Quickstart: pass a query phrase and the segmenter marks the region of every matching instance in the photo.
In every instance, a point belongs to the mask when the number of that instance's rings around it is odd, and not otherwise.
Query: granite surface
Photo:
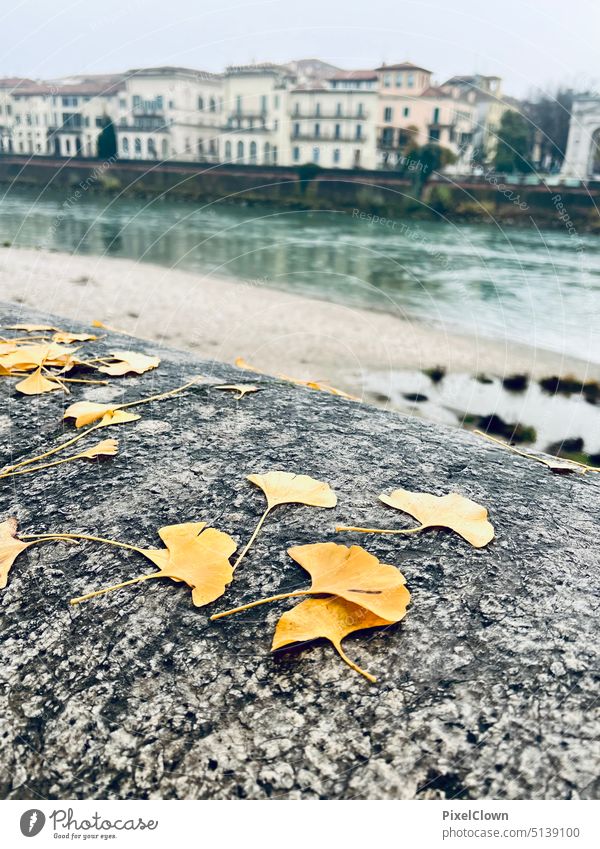
[[[247,373],[111,333],[92,350],[132,349],[161,355],[161,367],[140,377],[113,379],[108,387],[75,387],[69,399],[60,392],[34,398],[17,397],[11,379],[0,380],[2,460],[5,464],[54,444],[73,429],[60,421],[65,406],[75,400],[119,401],[167,390],[200,373],[214,380],[258,382],[260,391],[241,400],[203,385],[174,398],[140,407],[141,421],[100,432],[120,440],[120,454],[103,462],[81,462],[2,481],[0,516],[17,515],[22,532],[79,531],[150,547],[159,544],[156,529],[170,523],[203,520],[231,534],[242,546],[264,508],[263,496],[244,476],[279,468],[328,480],[340,499],[334,510],[285,505],[274,512],[223,598],[203,610],[192,607],[189,588],[166,580],[130,587],[71,609],[68,598],[153,569],[137,554],[88,542],[76,546],[58,543],[35,547],[18,557],[0,597],[2,653],[0,668],[0,796],[13,799],[62,798],[282,798],[531,799],[597,798],[600,790],[599,632],[600,582],[599,528],[600,476],[559,476],[470,435]],[[288,546],[328,540],[362,544],[384,561],[401,567],[414,598],[408,614],[399,625],[354,635],[345,641],[346,653],[379,678],[374,686],[350,670],[324,641],[273,656],[269,648],[275,623],[293,599],[212,623],[210,613],[266,595],[308,586],[305,574],[285,553]],[[378,503],[377,494],[399,487],[442,494],[455,490],[488,506],[498,536],[486,550],[475,550],[457,536],[442,530],[407,538],[335,534],[335,524],[411,525],[413,520]],[[2,305],[2,322],[49,319]],[[82,327],[51,318],[62,330]]]

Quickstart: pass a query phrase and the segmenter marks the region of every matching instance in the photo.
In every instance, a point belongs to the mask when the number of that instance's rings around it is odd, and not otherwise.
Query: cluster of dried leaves
[[[84,333],[76,334],[46,325],[23,324],[8,326],[6,330],[24,332],[25,336],[0,336],[0,376],[19,379],[15,386],[16,390],[25,395],[38,395],[58,390],[69,392],[68,383],[107,383],[103,380],[72,377],[73,373],[93,371],[110,376],[121,376],[129,374],[142,374],[157,367],[160,362],[159,357],[151,357],[130,351],[114,351],[104,357],[81,357],[83,344],[98,340],[99,336]]]
[[[310,588],[275,595],[213,615],[210,619],[215,620],[267,603],[295,597],[308,597],[280,617],[273,636],[272,650],[318,638],[328,639],[346,663],[370,681],[377,680],[347,656],[341,646],[342,640],[351,633],[376,627],[387,627],[400,621],[405,615],[410,599],[404,576],[395,566],[383,563],[359,545],[349,547],[331,542],[323,542],[289,548],[287,553],[312,577]],[[266,519],[276,507],[286,504],[299,504],[324,508],[336,507],[337,497],[328,484],[308,476],[273,470],[263,475],[249,475],[247,479],[264,492],[267,505],[250,538],[233,564],[231,558],[237,549],[236,541],[228,534],[198,521],[162,527],[158,532],[164,548],[143,548],[128,543],[80,533],[33,534],[17,536],[16,520],[10,519],[0,525],[0,588],[6,586],[9,571],[19,553],[36,544],[54,541],[76,542],[84,540],[115,546],[137,552],[155,564],[157,570],[72,599],[71,604],[75,605],[113,590],[164,577],[191,587],[193,604],[201,608],[221,597],[233,579],[235,570],[249,551]],[[434,527],[445,527],[454,530],[473,545],[481,547],[493,538],[494,532],[483,507],[455,493],[443,497],[397,489],[390,497],[380,496],[381,500],[418,518],[421,524],[414,529],[382,530],[360,528],[342,528],[361,532],[410,533]],[[119,411],[104,411],[104,415],[116,415]]]
[[[237,544],[229,534],[197,521],[161,527],[158,532],[163,548],[143,548],[128,543],[82,533],[17,534],[17,521],[12,518],[0,524],[0,590],[6,586],[10,569],[19,554],[34,545],[49,542],[95,542],[133,551],[151,561],[158,569],[70,600],[72,606],[117,589],[163,577],[191,587],[193,605],[204,607],[222,596],[271,513],[280,505],[295,504],[324,508],[335,508],[338,498],[328,484],[305,475],[274,471],[248,476],[247,480],[263,491],[267,504],[250,538],[232,564]],[[271,596],[211,616],[212,621],[270,602],[299,597],[304,599],[281,615],[273,635],[272,650],[320,638],[329,640],[346,663],[369,680],[377,680],[344,654],[341,643],[352,632],[397,624],[405,615],[411,597],[399,568],[383,563],[359,545],[347,546],[328,541],[288,548],[288,555],[311,576],[311,587]],[[128,351],[115,351],[108,357],[81,357],[81,344],[97,340],[93,334],[75,334],[44,325],[16,325],[6,329],[29,334],[0,339],[0,375],[18,378],[17,391],[30,396],[62,389],[68,392],[67,383],[103,383],[107,381],[65,377],[79,369],[89,369],[111,377],[143,373],[158,366],[160,359]],[[335,531],[405,535],[441,527],[453,530],[475,547],[484,547],[495,537],[484,507],[454,492],[441,497],[399,489],[378,497],[386,505],[413,516],[420,524],[412,528],[385,529],[338,525]],[[106,438],[86,450],[44,462],[100,428],[138,421],[141,417],[129,409],[174,396],[206,379],[199,377],[169,391],[113,405],[82,401],[71,404],[63,415],[81,432],[40,454],[3,468],[0,478],[25,474],[76,460],[116,455],[119,442]],[[276,375],[279,379],[348,398],[352,397],[326,384]],[[255,384],[212,384],[210,388],[235,392],[238,399],[259,390]],[[257,371],[242,360],[235,361],[239,367]],[[98,321],[93,326],[108,329]]]

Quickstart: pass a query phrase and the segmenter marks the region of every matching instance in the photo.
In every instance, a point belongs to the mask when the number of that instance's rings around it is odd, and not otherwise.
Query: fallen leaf
[[[0,363],[9,370],[32,370],[41,366],[63,366],[71,359],[71,355],[76,352],[76,348],[66,348],[54,343],[18,346],[15,351],[0,356]]]
[[[99,456],[115,456],[118,452],[118,441],[110,438],[101,441],[95,445],[77,455],[79,457],[93,459]]]
[[[256,474],[248,475],[247,479],[261,489],[266,497],[269,510],[278,505],[289,503],[298,503],[313,506],[328,508],[336,506],[338,498],[328,484],[317,480],[309,476],[279,471],[275,471],[264,474]]]
[[[279,379],[293,384],[302,386],[335,395],[346,399],[355,401],[360,399],[325,383],[299,379],[283,374],[278,373],[273,376]],[[240,357],[237,357],[234,364],[240,369],[252,371],[258,374],[267,374],[256,368]]]
[[[368,628],[390,625],[391,623],[358,605],[337,597],[320,599],[307,599],[282,615],[277,624],[272,643],[272,650],[276,650],[292,644],[304,642],[323,637],[331,642],[342,659],[352,668],[374,684],[377,678],[361,668],[346,655],[341,646],[342,640],[351,633]]]
[[[229,559],[238,546],[228,534],[213,528],[206,528],[206,523],[200,522],[165,526],[158,532],[167,549],[143,549],[130,546],[124,547],[133,548],[159,566],[159,571],[143,575],[129,581],[99,590],[71,600],[71,604],[76,604],[114,589],[155,578],[169,578],[175,581],[185,582],[192,590],[192,601],[195,606],[203,607],[224,594],[226,586],[233,580],[233,570]],[[81,535],[71,535],[74,539],[92,539],[114,545],[123,545],[113,541]]]
[[[590,466],[577,461],[554,457],[550,456],[546,457],[523,451],[508,443],[496,438],[485,432],[475,429],[474,434],[481,436],[518,455],[542,464],[546,466],[552,473],[561,474],[567,474],[571,473],[582,474],[589,472],[600,472],[600,467]]]
[[[115,410],[105,413],[98,424],[97,427],[109,426],[131,422],[141,419],[141,415],[132,413],[124,410],[116,409]]]
[[[64,331],[57,331],[52,338],[55,343],[68,344],[75,342],[80,342],[93,341],[98,339],[97,335],[83,333],[77,334]]]
[[[114,415],[117,410],[119,410],[119,405],[104,404],[83,401],[74,403],[68,407],[63,416],[64,419],[71,418],[75,418],[75,425],[78,429],[105,417],[107,415]]]
[[[8,326],[6,329],[23,331],[28,332],[51,331],[58,331],[58,329],[52,326],[45,325],[27,324],[17,324],[19,325]]]
[[[251,384],[232,384],[228,385],[221,385],[212,387],[219,390],[228,390],[238,392],[238,400],[246,394],[255,392],[259,391],[259,387],[255,385]]]
[[[337,503],[337,497],[328,484],[305,475],[298,475],[286,472],[276,471],[260,475],[250,475],[246,478],[264,491],[267,501],[267,506],[249,540],[238,557],[234,565],[235,570],[249,550],[257,536],[269,512],[276,506],[289,503],[297,503],[320,507],[334,507]]]
[[[64,388],[58,382],[48,379],[43,375],[40,367],[24,379],[15,385],[15,389],[22,394],[31,395],[38,395]]]
[[[0,523],[0,589],[6,588],[9,572],[17,556],[30,546],[34,544],[33,542],[25,543],[18,539],[16,535],[17,531],[17,521],[14,517]]]
[[[311,575],[312,581],[310,589],[305,593],[336,595],[356,604],[389,621],[399,621],[405,614],[410,598],[410,594],[405,585],[405,579],[401,572],[394,566],[382,563],[373,555],[360,546],[346,546],[328,542],[293,547],[288,550],[288,554]]]
[[[398,488],[388,496],[384,494],[379,496],[380,500],[387,505],[410,514],[421,523],[419,530],[427,528],[440,527],[452,529],[475,547],[485,547],[494,537],[494,528],[488,520],[488,513],[485,507],[457,493],[451,493],[442,497],[424,493],[418,493]]]
[[[131,372],[141,374],[149,370],[156,368],[160,363],[159,357],[152,357],[130,351],[115,351],[110,354],[110,358],[114,359],[116,362],[102,367],[98,367],[97,371],[114,376],[120,376]]]

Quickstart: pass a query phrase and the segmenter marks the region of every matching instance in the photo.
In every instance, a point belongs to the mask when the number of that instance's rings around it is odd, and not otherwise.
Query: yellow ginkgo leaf
[[[1,356],[0,361],[4,367],[10,370],[32,370],[41,366],[63,366],[68,362],[72,355],[78,349],[65,347],[52,343],[18,346],[15,351]]]
[[[58,331],[58,329],[52,326],[45,325],[27,324],[19,324],[10,326],[6,329],[15,330],[29,332],[52,331]]]
[[[119,409],[119,405],[104,404],[83,401],[74,403],[68,407],[63,416],[64,419],[71,418],[75,418],[75,425],[78,429],[105,417],[107,415],[113,415]]]
[[[125,582],[72,599],[70,604],[76,604],[109,591],[156,578],[169,578],[178,582],[185,582],[192,590],[192,600],[195,606],[203,607],[222,595],[233,577],[233,570],[229,559],[236,549],[236,543],[228,534],[213,528],[206,528],[206,522],[178,524],[164,527],[158,531],[166,549],[143,549],[101,538],[82,535],[70,535],[74,539],[88,539],[133,549],[148,558],[159,567],[159,571],[143,575]]]
[[[114,376],[120,376],[129,373],[134,373],[141,374],[149,370],[156,368],[160,363],[159,357],[152,357],[130,351],[115,351],[110,354],[110,358],[114,359],[116,362],[102,367],[98,367],[97,371]]]
[[[25,543],[18,539],[16,535],[17,531],[17,521],[14,517],[0,523],[0,589],[6,588],[9,572],[15,560],[19,554],[30,546],[34,544],[33,542]]]
[[[375,677],[361,668],[346,655],[341,646],[342,640],[351,633],[364,629],[390,625],[391,623],[360,606],[338,597],[305,600],[282,615],[277,624],[272,643],[272,651],[294,644],[324,638],[331,642],[342,659],[352,668],[373,683],[377,681]]]
[[[259,391],[259,387],[255,385],[251,384],[229,384],[227,385],[221,385],[213,387],[214,389],[221,390],[226,390],[233,391],[238,393],[238,400],[246,394],[255,392]]]
[[[282,593],[262,599],[213,615],[214,620],[270,602],[290,598],[311,595],[329,594],[341,597],[390,622],[395,622],[404,617],[411,596],[405,585],[405,578],[396,567],[382,563],[375,557],[359,546],[348,547],[331,543],[318,543],[288,548],[288,554],[312,576],[311,588]]]
[[[326,383],[300,379],[283,374],[277,372],[274,376],[281,380],[294,384],[335,395],[350,400],[360,400],[355,397],[335,388]],[[266,373],[256,368],[239,356],[235,361],[235,365],[239,368],[245,370],[252,371],[259,374],[264,374]]]
[[[57,331],[52,338],[53,342],[64,344],[70,344],[74,342],[78,342],[93,341],[98,339],[98,336],[92,334],[80,333],[78,334],[65,331]]]
[[[407,529],[386,529],[337,526],[336,531],[351,531],[363,533],[408,534],[417,533],[428,528],[447,528],[453,530],[475,547],[485,547],[494,537],[494,528],[488,520],[488,513],[485,507],[457,493],[440,496],[397,489],[389,495],[381,494],[379,499],[387,505],[410,514],[421,523],[418,527]]]
[[[267,501],[267,506],[249,540],[238,557],[234,565],[235,570],[252,545],[270,511],[276,506],[284,504],[295,503],[327,508],[334,507],[337,503],[337,497],[328,484],[317,480],[309,476],[279,471],[275,471],[264,474],[255,474],[247,476],[248,480],[260,488],[265,494]]]
[[[317,480],[309,476],[280,471],[274,471],[264,474],[256,474],[248,475],[247,479],[261,489],[265,494],[269,509],[281,504],[292,503],[298,503],[313,506],[328,508],[336,506],[338,498],[327,483]]]
[[[336,595],[356,604],[389,621],[397,621],[405,615],[407,605],[410,601],[410,594],[405,585],[405,579],[401,572],[394,566],[382,563],[373,555],[360,546],[346,546],[328,542],[291,547],[287,553],[312,576],[312,584],[307,593]]]
[[[60,383],[45,377],[42,373],[41,366],[27,377],[16,384],[15,389],[19,392],[26,395],[37,395],[58,390],[63,388]]]
[[[116,409],[104,414],[96,426],[99,427],[109,426],[126,423],[142,419],[141,416],[121,409]]]
[[[81,458],[95,459],[96,457],[103,456],[115,456],[118,452],[118,441],[110,438],[101,441],[85,451],[79,453],[77,456]]]

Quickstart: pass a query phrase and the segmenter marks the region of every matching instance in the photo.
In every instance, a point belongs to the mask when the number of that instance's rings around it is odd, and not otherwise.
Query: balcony
[[[310,120],[339,121],[347,120],[360,121],[368,119],[371,116],[369,111],[351,114],[342,114],[318,112],[315,110],[307,112],[292,112],[289,116],[291,120],[301,120],[305,119]]]
[[[366,143],[370,138],[366,135],[361,135],[360,137],[352,136],[337,136],[333,133],[323,133],[317,134],[305,132],[302,132],[298,134],[292,134],[290,138],[293,141],[329,142],[348,143]]]

